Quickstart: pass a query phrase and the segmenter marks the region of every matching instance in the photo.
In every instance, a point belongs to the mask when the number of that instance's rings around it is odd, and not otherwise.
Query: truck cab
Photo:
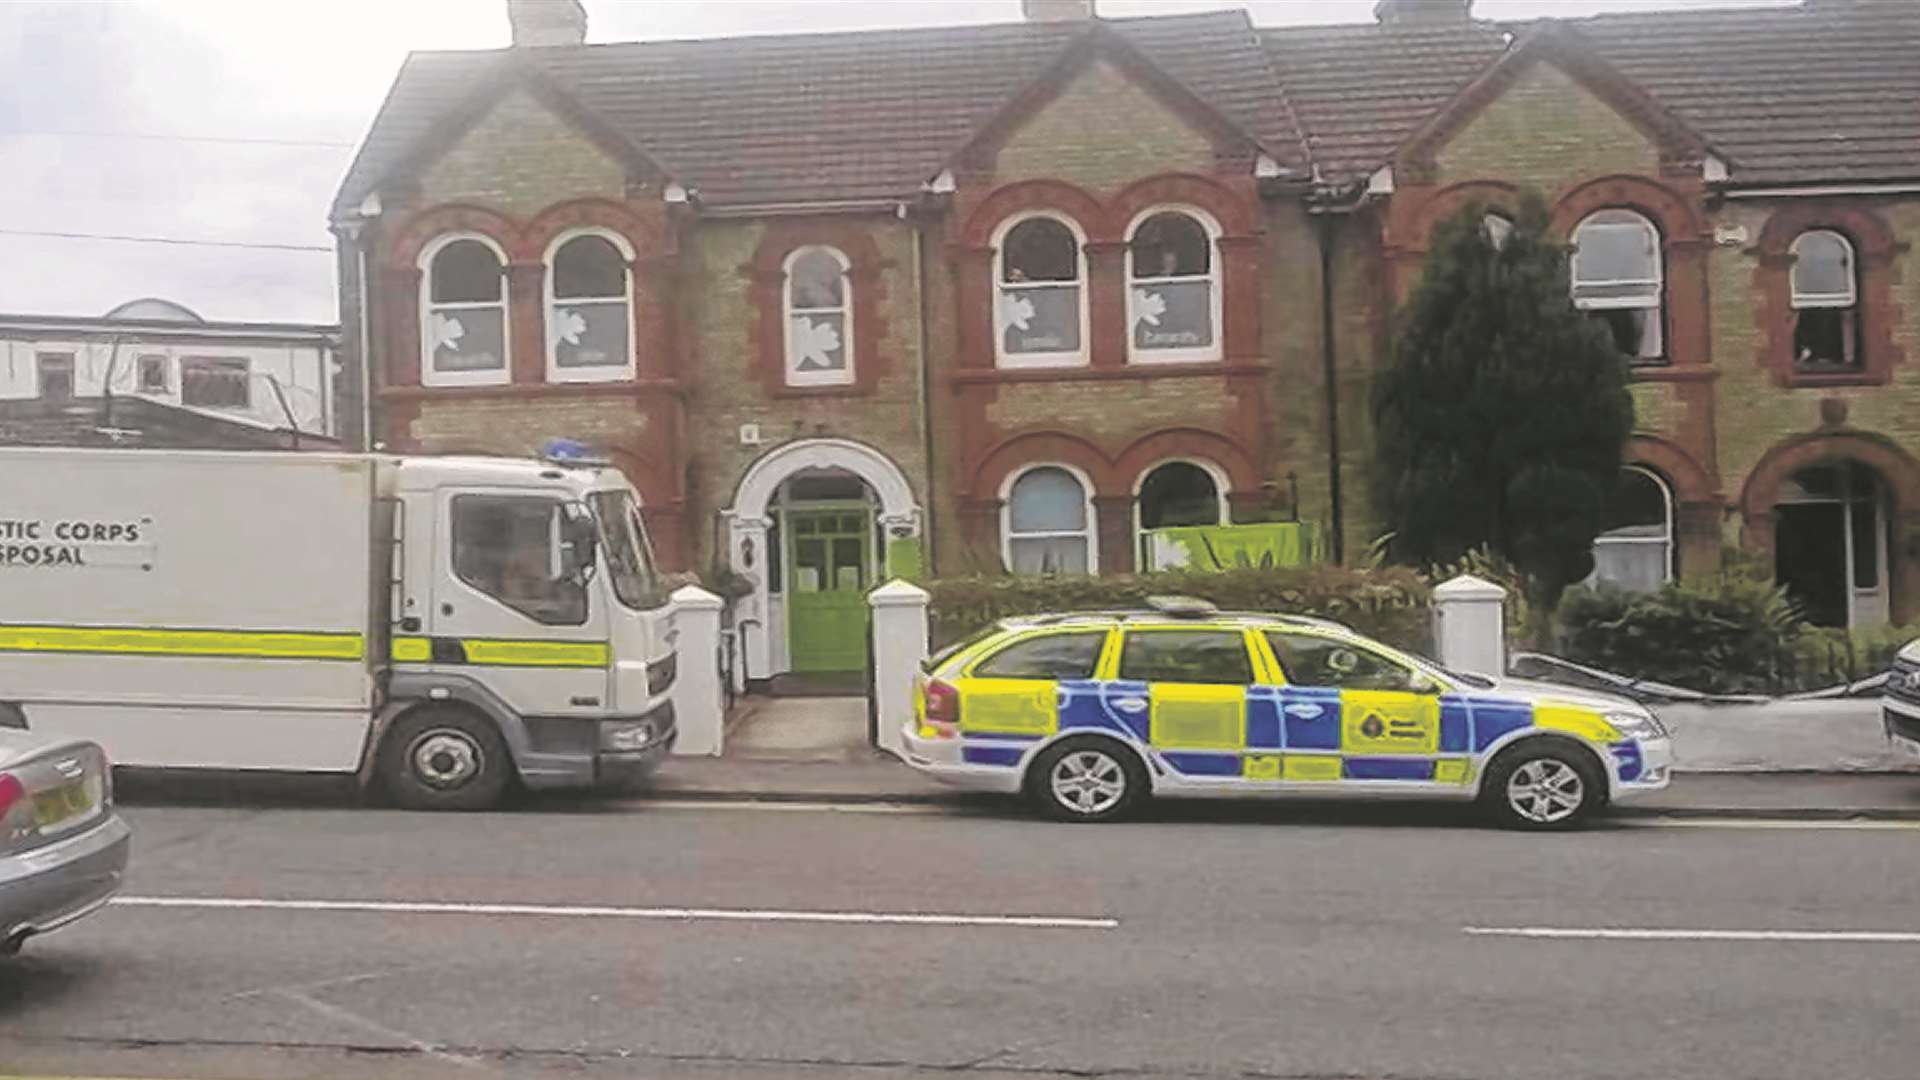
[[[447,457],[386,458],[375,530],[391,549],[390,595],[374,602],[387,610],[390,635],[364,778],[377,779],[398,803],[420,807],[486,806],[496,799],[510,769],[527,788],[621,786],[647,775],[670,750],[677,734],[669,693],[677,671],[667,594],[654,565],[637,495],[617,468],[596,462]]]

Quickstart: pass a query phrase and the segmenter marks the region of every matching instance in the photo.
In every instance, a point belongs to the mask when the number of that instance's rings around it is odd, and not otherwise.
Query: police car
[[[1913,754],[1920,755],[1920,639],[1907,644],[1896,657],[1883,693],[1883,723],[1889,740]]]
[[[1666,788],[1672,759],[1668,732],[1651,712],[1630,701],[1557,686],[1454,673],[1325,620],[1289,615],[1220,613],[1201,601],[1160,597],[1149,610],[1063,614],[1012,619],[929,660],[916,684],[915,715],[903,733],[904,757],[916,768],[953,785],[1026,796],[1052,818],[1100,822],[1121,817],[1148,795],[1234,797],[1288,795],[1478,799],[1497,820],[1522,829],[1568,828],[1614,801]]]

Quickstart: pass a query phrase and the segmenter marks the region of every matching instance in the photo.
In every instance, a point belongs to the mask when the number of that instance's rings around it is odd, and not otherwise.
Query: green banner
[[[1182,526],[1144,531],[1145,568],[1151,570],[1187,570],[1218,571],[1247,568],[1303,567],[1319,561],[1321,555],[1319,533],[1312,522],[1286,522],[1220,526]]]

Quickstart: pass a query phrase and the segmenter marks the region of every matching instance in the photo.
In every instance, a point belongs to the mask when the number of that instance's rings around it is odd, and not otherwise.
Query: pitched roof
[[[356,207],[405,154],[485,79],[524,59],[713,205],[906,197],[914,194],[979,127],[1094,28],[1085,24],[1039,22],[927,29],[608,44],[478,52],[424,52],[408,57],[336,199],[335,213]],[[1101,21],[1159,68],[1261,143],[1284,166],[1306,171],[1303,143],[1245,12],[1229,11],[1195,15]]]
[[[1810,6],[1650,12],[1562,20],[1603,60],[1730,159],[1736,184],[1920,179],[1920,7],[1906,0],[1827,0]],[[1510,38],[1524,38],[1533,25],[1474,22],[1269,29],[1260,32],[1285,93],[1297,111],[1318,168],[1329,182],[1355,181],[1388,161],[1396,148],[1504,54]]]
[[[335,214],[354,209],[408,153],[488,83],[523,63],[711,205],[910,198],[972,136],[1094,29],[1071,21],[977,26],[413,54],[407,58],[336,198]],[[1818,0],[1809,6],[1653,12],[1563,20],[1580,43],[1731,162],[1737,185],[1920,179],[1920,4],[1904,0]],[[1161,70],[1259,142],[1282,166],[1341,184],[1362,179],[1494,65],[1532,24],[1433,21],[1255,30],[1242,10],[1100,21]]]

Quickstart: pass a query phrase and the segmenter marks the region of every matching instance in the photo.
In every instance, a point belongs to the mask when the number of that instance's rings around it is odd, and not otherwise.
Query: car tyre
[[[1554,831],[1575,828],[1605,805],[1607,794],[1606,780],[1587,750],[1562,740],[1528,739],[1499,754],[1488,767],[1479,796],[1483,807],[1496,823],[1509,828],[1531,831]]]
[[[493,723],[461,707],[428,706],[403,714],[389,730],[383,744],[378,771],[384,790],[394,803],[406,809],[471,811],[497,805],[507,785],[511,770],[508,748]]]
[[[1079,737],[1066,739],[1047,748],[1035,760],[1028,773],[1026,788],[1028,797],[1041,812],[1054,820],[1083,823],[1114,821],[1128,815],[1148,794],[1149,778],[1137,754],[1111,739]]]

